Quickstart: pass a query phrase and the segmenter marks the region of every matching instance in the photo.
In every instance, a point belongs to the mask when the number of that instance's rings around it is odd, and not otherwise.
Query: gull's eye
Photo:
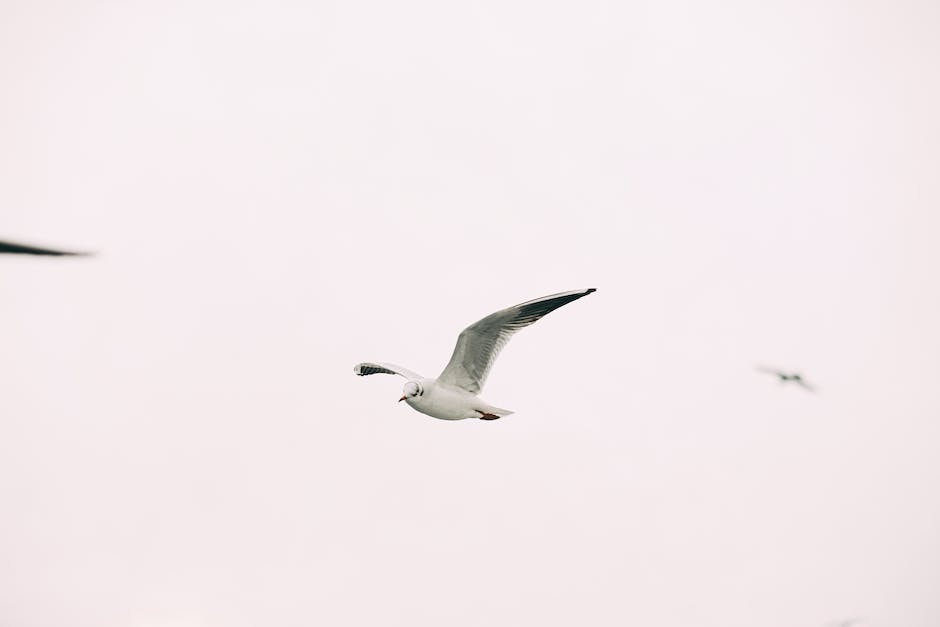
[[[414,382],[407,382],[404,387],[404,392],[405,396],[409,397],[413,397],[419,394],[419,386]]]

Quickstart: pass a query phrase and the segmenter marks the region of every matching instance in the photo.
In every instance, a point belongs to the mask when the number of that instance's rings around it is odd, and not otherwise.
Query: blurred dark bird
[[[91,253],[66,251],[37,247],[0,240],[0,254],[22,254],[48,256],[89,256]]]
[[[760,366],[756,368],[760,372],[774,375],[783,383],[793,382],[812,392],[816,391],[815,387],[809,384],[799,373],[782,371],[782,370]]]

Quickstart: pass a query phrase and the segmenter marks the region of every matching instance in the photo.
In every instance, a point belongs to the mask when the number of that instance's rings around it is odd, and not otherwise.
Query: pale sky
[[[868,627],[934,627],[940,623],[940,56],[940,3],[927,1],[613,2],[293,2],[5,0],[0,9],[0,238],[99,252],[95,259],[0,258],[0,627],[517,626],[813,627],[857,617]],[[496,363],[481,397],[516,414],[498,421],[439,422],[398,403],[403,379],[351,374],[359,360],[390,361],[436,377],[463,327],[492,311],[545,294],[588,286],[599,290],[517,334]],[[816,396],[755,372],[756,363],[800,370],[822,390]]]

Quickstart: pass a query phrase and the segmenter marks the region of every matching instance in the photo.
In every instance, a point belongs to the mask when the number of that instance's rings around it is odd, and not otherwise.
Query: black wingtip
[[[89,257],[94,255],[94,253],[83,251],[69,251],[39,247],[30,245],[22,244],[6,241],[0,241],[0,253],[11,254],[20,254],[42,256],[67,257]]]
[[[585,293],[585,294],[589,294],[597,291],[596,288],[588,288]]]
[[[96,253],[90,252],[76,252],[64,251],[60,251],[55,253],[54,252],[54,256],[82,257],[94,257]]]

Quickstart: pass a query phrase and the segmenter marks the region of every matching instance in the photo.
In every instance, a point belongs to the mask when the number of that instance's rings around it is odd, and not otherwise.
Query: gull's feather
[[[422,376],[407,369],[393,364],[374,362],[364,362],[354,366],[354,373],[360,376],[365,376],[375,374],[389,374],[398,375],[410,380],[422,379]]]
[[[523,328],[532,324],[549,313],[560,307],[595,291],[591,289],[570,291],[538,298],[494,313],[467,327],[459,336],[452,357],[438,379],[442,383],[460,388],[474,394],[479,393],[496,358],[513,334]]]

